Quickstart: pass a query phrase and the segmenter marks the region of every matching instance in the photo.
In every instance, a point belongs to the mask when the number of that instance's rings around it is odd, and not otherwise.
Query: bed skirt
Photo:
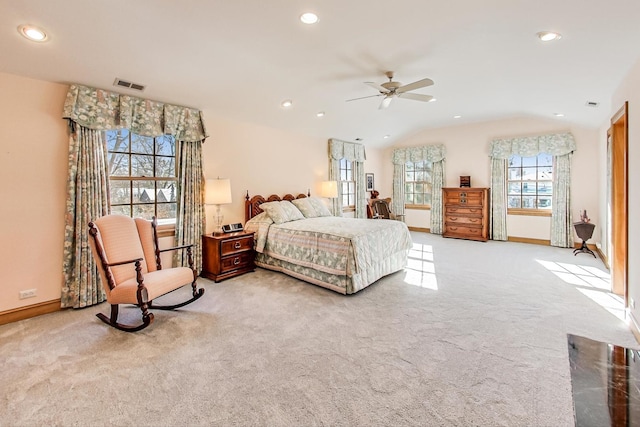
[[[408,251],[402,250],[391,255],[375,265],[358,272],[350,276],[344,275],[336,275],[297,265],[271,257],[262,253],[256,253],[255,264],[260,267],[274,271],[278,271],[301,280],[320,286],[324,287],[343,294],[353,294],[375,282],[385,276],[403,269],[407,265]]]

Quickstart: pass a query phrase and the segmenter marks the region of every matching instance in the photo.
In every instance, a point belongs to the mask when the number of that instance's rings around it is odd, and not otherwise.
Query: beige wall
[[[573,215],[578,218],[578,211],[585,208],[595,225],[599,223],[599,204],[598,183],[599,131],[595,129],[586,129],[575,127],[568,127],[564,122],[557,120],[531,117],[500,120],[422,131],[398,143],[395,147],[427,145],[442,143],[446,146],[445,186],[455,187],[459,186],[459,175],[470,175],[473,187],[490,187],[490,177],[489,147],[491,139],[569,131],[573,133],[577,143],[577,150],[574,154],[572,166],[572,181]],[[550,218],[508,215],[508,236],[550,240]],[[408,225],[429,228],[430,211],[408,210],[406,218]],[[392,177],[392,165],[388,159],[385,170],[387,176]],[[391,158],[391,148],[384,153],[387,159]]]
[[[306,193],[309,189],[312,195],[319,195],[321,181],[328,180],[328,138],[315,138],[248,123],[233,121],[216,117],[205,110],[203,112],[209,136],[204,145],[203,158],[205,177],[211,179],[219,177],[231,179],[232,195],[232,204],[222,206],[221,211],[224,216],[223,223],[244,222],[244,203],[247,190],[251,196],[258,194],[265,196],[273,194],[283,195],[287,193]],[[380,150],[367,148],[366,172],[374,173],[376,179],[382,179]],[[215,206],[207,206],[207,232],[211,232],[214,227]]]
[[[1,202],[0,217],[0,257],[2,264],[0,271],[0,312],[11,309],[60,298],[62,278],[62,257],[68,152],[67,123],[61,117],[67,86],[0,73],[0,115],[2,122],[0,129],[1,154],[0,159],[0,198]],[[18,291],[37,288],[37,297],[20,300]]]
[[[638,108],[640,104],[640,59],[629,72],[613,95],[611,117],[627,101],[629,102],[628,121],[629,142],[628,153],[628,183],[628,216],[629,220],[628,229],[629,236],[628,251],[628,295],[636,301],[636,308],[630,307],[630,311],[637,324],[640,320],[640,249],[637,238],[640,234],[640,224],[636,219],[640,217],[640,194],[637,190],[637,186],[640,181],[640,114]],[[602,161],[601,174],[606,174],[606,163]],[[600,142],[605,147],[600,150],[606,152],[606,139]],[[606,178],[600,181],[606,185]],[[600,192],[606,194],[606,188]]]

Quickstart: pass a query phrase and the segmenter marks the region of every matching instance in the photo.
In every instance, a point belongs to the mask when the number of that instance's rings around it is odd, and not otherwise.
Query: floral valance
[[[329,139],[329,157],[334,160],[346,159],[350,161],[364,162],[366,159],[366,154],[364,145],[356,143],[347,142],[335,139]]]
[[[67,94],[64,107],[63,117],[73,121],[84,127],[97,130],[104,130],[126,128],[137,134],[154,137],[166,134],[173,135],[177,140],[194,142],[204,140],[207,136],[205,127],[200,110],[152,101],[99,89],[78,85],[71,85]]]
[[[409,162],[413,162],[426,161],[435,162],[443,160],[445,157],[445,146],[442,144],[435,144],[426,146],[399,148],[394,150],[392,154],[392,161],[394,165],[403,165]]]
[[[555,156],[561,156],[572,152],[576,150],[576,144],[572,133],[563,133],[561,134],[552,134],[524,137],[505,139],[495,139],[491,141],[490,156],[495,159],[507,159],[512,155],[517,155],[525,157],[529,157],[534,156],[540,153],[546,153]]]

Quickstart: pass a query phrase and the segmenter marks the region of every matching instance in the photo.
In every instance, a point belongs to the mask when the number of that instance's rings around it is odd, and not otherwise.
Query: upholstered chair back
[[[157,270],[155,240],[153,226],[151,221],[136,217],[135,222],[137,228],[140,241],[144,254],[144,259],[145,257],[147,271],[152,272]]]
[[[139,258],[143,258],[141,263],[142,273],[146,273],[148,269],[145,255],[136,224],[134,219],[123,215],[109,215],[96,219],[94,222],[98,231],[96,238],[101,244],[105,258],[108,263],[115,263]],[[115,286],[123,282],[136,277],[136,272],[132,264],[125,264],[118,266],[114,266],[110,268],[114,281]],[[107,283],[103,277],[104,288],[108,288]],[[100,265],[99,256],[95,261]],[[150,259],[154,262],[154,257]],[[153,264],[155,268],[155,262]]]

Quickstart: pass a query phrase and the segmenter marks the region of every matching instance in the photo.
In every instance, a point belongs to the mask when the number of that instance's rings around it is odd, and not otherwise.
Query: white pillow
[[[275,224],[280,224],[292,221],[304,219],[304,215],[291,202],[284,200],[286,201],[277,201],[264,203],[259,206],[271,218]]]
[[[329,210],[326,206],[323,200],[318,198],[312,197],[307,197],[293,200],[292,202],[300,211],[306,218],[313,218],[318,217],[333,216]]]

